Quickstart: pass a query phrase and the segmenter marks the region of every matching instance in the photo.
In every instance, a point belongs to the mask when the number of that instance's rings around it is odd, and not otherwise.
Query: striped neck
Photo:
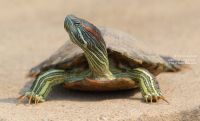
[[[104,51],[97,50],[99,49],[97,48],[92,51],[85,49],[84,48],[84,53],[89,65],[90,70],[91,68],[93,78],[96,80],[101,80],[103,81],[110,80],[114,79],[114,77],[112,73],[110,72],[109,65],[108,57],[106,48],[104,48]]]
[[[92,73],[92,78],[96,80],[106,81],[107,80],[111,80],[115,79],[115,78],[111,72],[110,72],[109,68],[109,64],[107,51],[105,41],[104,41],[102,36],[101,36],[100,40],[96,40],[87,36],[89,38],[86,38],[91,40],[89,42],[84,39],[82,32],[79,31],[79,35],[81,39],[82,38],[83,43],[87,43],[88,44],[83,44],[79,42],[73,33],[68,32],[71,40],[72,40],[72,42],[79,46],[84,52],[84,53],[89,65],[89,67]],[[85,36],[88,33],[84,33]]]

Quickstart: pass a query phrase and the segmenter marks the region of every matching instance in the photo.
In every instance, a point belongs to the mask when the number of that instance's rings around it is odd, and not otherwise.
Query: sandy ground
[[[110,120],[114,121],[129,120],[144,121],[159,120],[183,120],[187,121],[190,120],[195,121],[200,120],[200,60],[199,56],[200,48],[200,0],[195,0],[190,1],[184,0],[174,0],[162,1],[158,0],[148,1],[142,0],[138,1],[132,0],[128,1],[112,0],[107,1],[93,0],[86,0],[82,1],[74,0],[59,0],[55,1],[51,0],[36,0],[32,1],[28,0],[0,0],[0,93],[0,121],[56,121],[60,120],[73,121],[84,120],[82,121]],[[133,35],[140,40],[145,42],[156,54],[167,55],[180,59],[189,59],[191,69],[186,69],[177,73],[162,73],[157,78],[160,84],[161,90],[171,104],[169,105],[163,101],[159,103],[148,104],[143,101],[140,94],[139,89],[115,92],[90,92],[72,91],[65,89],[60,85],[54,87],[49,96],[48,101],[41,103],[36,106],[26,106],[27,100],[26,98],[20,105],[16,106],[16,99],[30,88],[33,80],[24,78],[30,69],[48,57],[54,52],[69,38],[63,27],[63,22],[67,14],[74,14],[79,17],[89,21],[98,26],[106,26],[118,29],[124,31]],[[193,55],[198,57],[186,57]]]

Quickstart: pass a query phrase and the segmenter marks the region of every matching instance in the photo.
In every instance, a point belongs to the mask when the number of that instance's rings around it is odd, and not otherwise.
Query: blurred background
[[[15,112],[12,107],[15,103],[14,99],[19,95],[19,91],[23,88],[22,93],[30,88],[31,83],[27,86],[23,87],[30,79],[24,79],[25,76],[31,68],[47,58],[52,54],[63,44],[69,39],[68,35],[64,29],[64,19],[69,14],[73,14],[92,23],[96,26],[105,26],[117,29],[128,33],[134,36],[148,45],[156,54],[167,55],[174,57],[174,55],[198,55],[200,51],[199,45],[200,45],[200,0],[167,0],[163,1],[159,0],[103,0],[105,1],[99,0],[0,0],[0,93],[0,102],[7,108],[6,112]],[[191,73],[181,75],[181,73],[174,75],[168,73],[158,77],[161,83],[162,90],[167,97],[171,97],[172,105],[169,109],[176,109],[173,107],[173,99],[178,99],[177,98],[179,92],[186,92],[183,90],[181,91],[177,89],[184,89],[188,88],[187,81],[193,79],[193,81],[199,78],[198,73],[200,72],[199,57],[195,57],[196,64],[190,66],[196,71],[191,71]],[[138,102],[138,107],[135,113],[135,117],[137,112],[142,112],[145,110],[139,110],[144,103]],[[103,101],[101,106],[94,109],[102,112],[107,112],[103,108]],[[191,97],[188,91],[187,96],[179,98],[181,100],[190,99]],[[175,100],[176,106],[187,105],[176,100]],[[194,94],[195,92],[196,81],[190,91]],[[122,106],[120,100],[115,100],[116,106]],[[15,109],[22,114],[30,109],[22,108],[26,111]],[[68,113],[73,117],[76,114],[71,114],[70,112],[77,109],[71,108]],[[117,110],[112,110],[113,115],[118,114]],[[95,113],[90,113],[91,117],[98,112],[93,111]],[[181,86],[182,82],[181,81],[185,79],[184,85]],[[158,107],[154,110],[164,110]],[[52,102],[43,103],[43,107],[46,104],[51,103]],[[77,104],[80,108],[83,103]],[[169,90],[177,93],[171,94]],[[152,108],[147,106],[147,111]],[[167,81],[170,76],[171,82]],[[68,94],[72,98],[76,98],[69,94]],[[195,100],[199,101],[195,95]],[[3,113],[0,109],[0,114],[4,114]],[[88,110],[83,108],[84,112]],[[172,84],[173,81],[178,83]],[[139,101],[141,96],[138,95]],[[195,104],[194,102],[189,104]],[[28,114],[27,117],[31,117]],[[76,103],[72,101],[71,103]],[[95,108],[91,106],[92,109]]]

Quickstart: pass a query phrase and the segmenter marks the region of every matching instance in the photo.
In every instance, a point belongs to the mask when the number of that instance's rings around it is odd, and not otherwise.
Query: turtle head
[[[104,40],[101,34],[99,29],[95,26],[89,22],[85,20],[75,17],[77,16],[72,15],[68,15],[65,20],[64,23],[64,27],[68,33],[72,42],[79,46],[84,52],[84,54],[88,62],[90,68],[92,72],[94,79],[100,80],[104,80],[113,79],[112,73],[110,72],[109,67],[109,63],[108,58],[106,45]]]
[[[100,44],[105,47],[105,43],[99,29],[95,26],[87,21],[84,20],[76,17],[75,15],[68,15],[65,20],[64,23],[64,27],[65,29],[68,33],[70,37],[71,41],[83,49],[83,50],[88,49],[95,48],[93,47],[97,44]]]

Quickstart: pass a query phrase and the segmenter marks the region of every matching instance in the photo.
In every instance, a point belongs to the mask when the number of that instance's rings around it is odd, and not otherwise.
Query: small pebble
[[[106,120],[106,116],[100,116],[100,120]]]
[[[139,116],[138,121],[142,121],[142,120]]]

